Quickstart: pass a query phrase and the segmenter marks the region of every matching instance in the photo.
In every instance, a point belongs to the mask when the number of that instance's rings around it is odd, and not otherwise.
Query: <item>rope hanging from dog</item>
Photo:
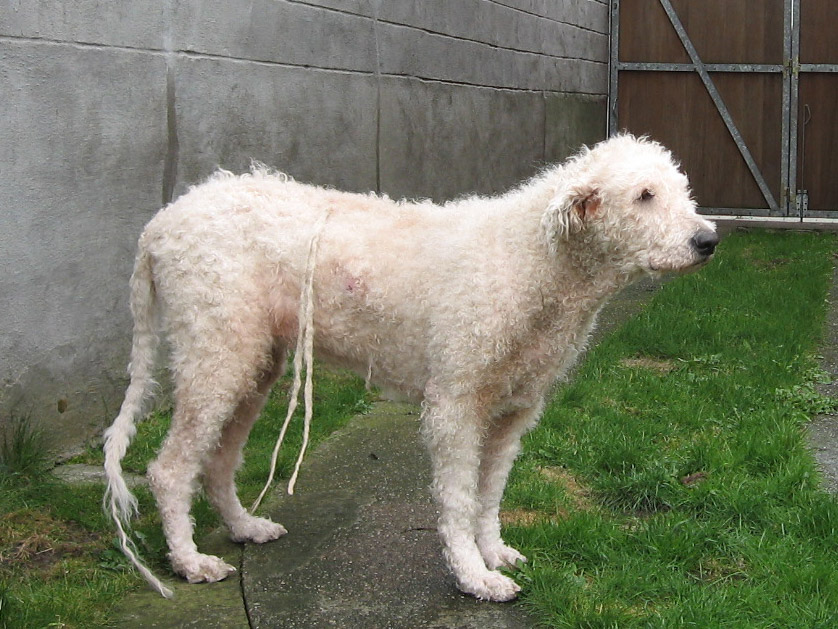
[[[314,336],[313,309],[314,300],[313,279],[316,263],[316,256],[320,238],[331,211],[327,211],[318,221],[309,244],[304,280],[302,284],[298,316],[298,332],[294,360],[294,377],[286,416],[272,454],[269,476],[265,485],[250,509],[251,514],[255,512],[271,485],[274,479],[279,451],[283,442],[292,417],[298,404],[299,391],[302,383],[301,372],[304,365],[306,376],[304,395],[304,404],[305,408],[303,432],[303,442],[287,490],[289,494],[293,494],[302,461],[308,446],[313,407],[313,340]]]
[[[123,517],[129,518],[131,514],[127,515],[121,514],[118,508],[115,500],[111,500],[110,509],[111,516],[116,525],[121,547],[124,553],[141,574],[164,598],[171,599],[174,595],[173,591],[162,583],[139,558],[136,546],[127,533],[122,521]],[[107,491],[105,497],[106,502],[110,497]]]

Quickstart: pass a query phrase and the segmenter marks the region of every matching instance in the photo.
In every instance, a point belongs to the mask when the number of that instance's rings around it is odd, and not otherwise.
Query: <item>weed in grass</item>
[[[831,379],[827,373],[820,369],[813,368],[803,375],[803,382],[787,388],[777,388],[774,392],[778,404],[790,406],[798,411],[806,418],[821,414],[835,414],[838,410],[838,400],[822,394],[817,390],[817,385],[830,383]]]
[[[38,429],[34,427],[29,416],[13,416],[8,422],[0,443],[0,482],[7,481],[13,476],[32,478],[47,471],[52,465],[52,455],[47,446],[43,433]]]

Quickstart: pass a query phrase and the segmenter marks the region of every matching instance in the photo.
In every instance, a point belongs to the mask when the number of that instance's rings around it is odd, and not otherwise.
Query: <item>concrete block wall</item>
[[[241,172],[255,158],[305,181],[353,190],[445,200],[467,192],[500,192],[548,163],[604,136],[607,80],[607,0],[234,0],[223,3],[204,0],[11,0],[0,5],[0,297],[0,429],[14,416],[28,416],[48,429],[57,450],[67,451],[100,432],[116,413],[123,393],[130,338],[127,287],[137,235],[156,210],[219,167]]]

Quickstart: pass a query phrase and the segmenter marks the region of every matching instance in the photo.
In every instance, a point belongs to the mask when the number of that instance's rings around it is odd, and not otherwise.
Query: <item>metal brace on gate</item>
[[[763,175],[746,145],[740,132],[733,120],[706,67],[685,30],[677,14],[669,0],[659,0],[693,65],[724,122],[751,174],[758,186],[769,208],[776,213],[780,213],[780,208]]]

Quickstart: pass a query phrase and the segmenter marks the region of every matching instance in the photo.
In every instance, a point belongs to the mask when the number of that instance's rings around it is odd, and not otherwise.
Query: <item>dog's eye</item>
[[[640,201],[644,201],[645,202],[651,200],[656,195],[652,191],[648,189],[644,189],[639,198]]]

